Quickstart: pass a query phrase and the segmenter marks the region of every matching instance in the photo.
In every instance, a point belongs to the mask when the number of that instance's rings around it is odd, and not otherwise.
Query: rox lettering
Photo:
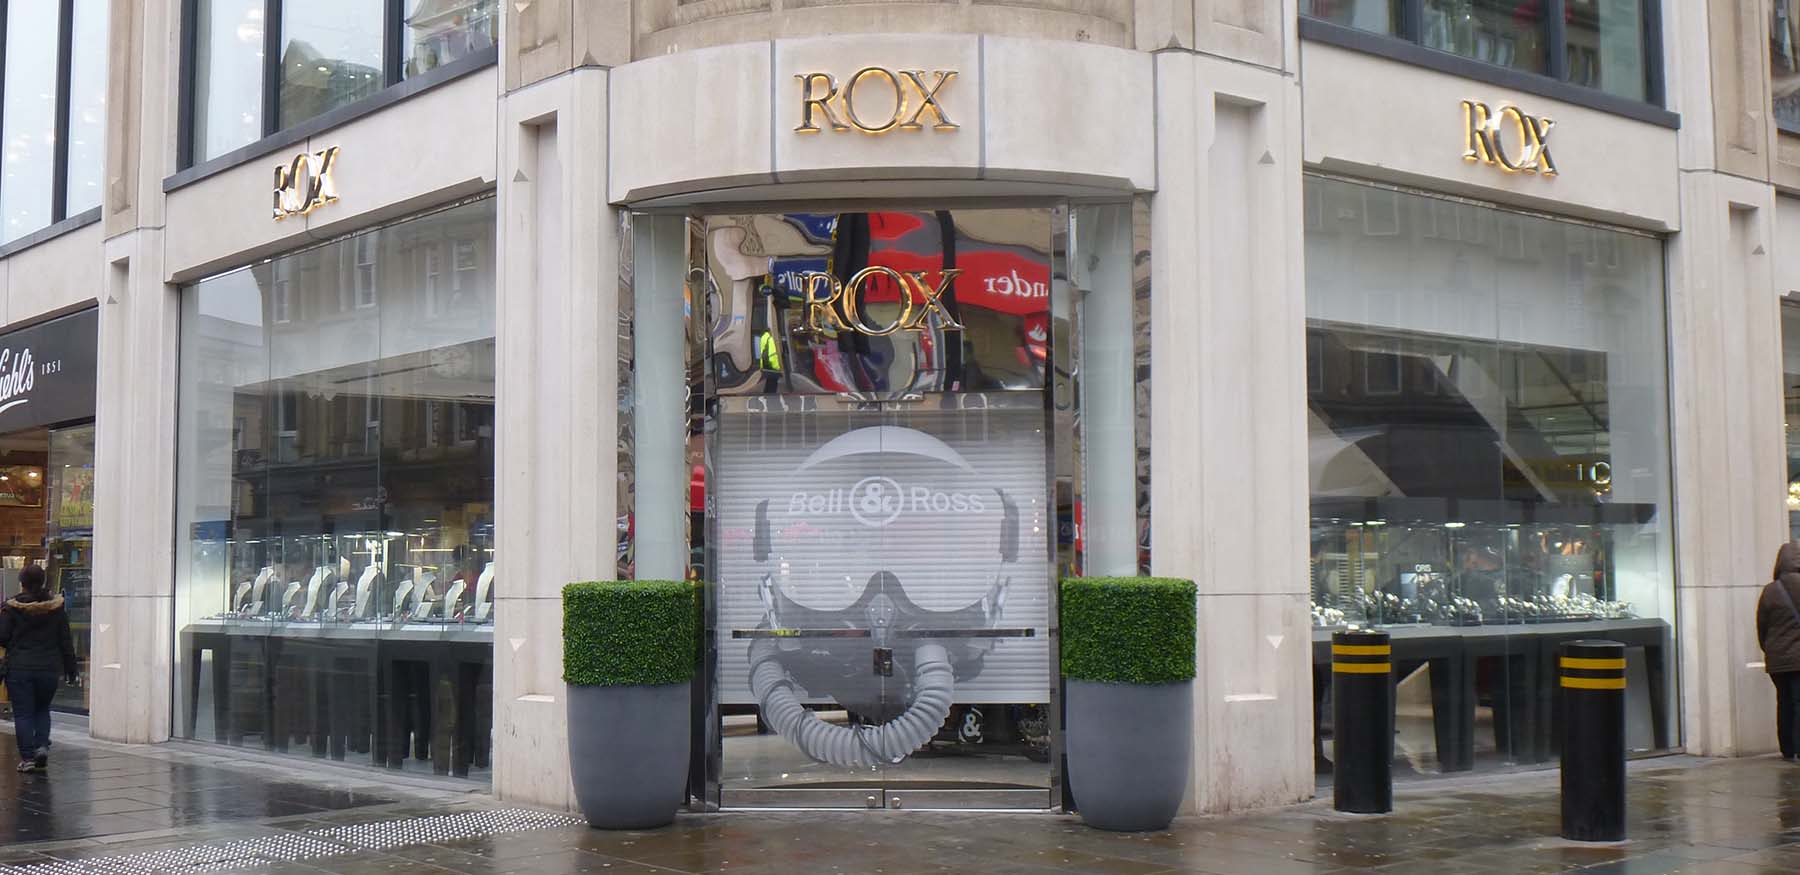
[[[947,308],[941,298],[962,271],[954,268],[941,271],[939,285],[934,289],[927,284],[925,271],[902,272],[885,266],[870,266],[859,271],[846,282],[827,272],[807,271],[799,275],[805,313],[804,324],[807,331],[820,334],[828,327],[874,336],[886,336],[901,330],[924,331],[931,313],[939,314],[936,328],[961,331],[964,327]],[[896,286],[902,312],[886,326],[866,324],[862,312],[864,292],[870,279],[879,276],[889,278]],[[915,306],[915,296],[924,302]]]
[[[1538,173],[1544,176],[1554,176],[1558,172],[1546,142],[1555,123],[1549,118],[1529,115],[1513,105],[1503,105],[1496,111],[1481,102],[1463,100],[1465,143],[1464,159],[1498,166],[1508,172]],[[1509,128],[1516,134],[1517,149],[1508,147],[1502,132]]]
[[[858,70],[840,87],[837,79],[829,73],[814,72],[795,75],[801,84],[801,123],[793,130],[803,133],[820,132],[817,116],[821,115],[832,130],[840,132],[855,129],[872,135],[897,130],[922,130],[921,116],[929,110],[937,119],[931,128],[937,131],[952,131],[961,127],[948,116],[937,96],[958,74],[953,70],[928,71],[931,84],[927,85],[928,72],[921,70],[895,70],[871,66]],[[858,89],[868,87],[880,89],[880,84],[864,85],[871,79],[884,80],[892,96],[892,111],[886,119],[876,120],[865,119],[857,110]]]
[[[274,171],[273,218],[278,221],[296,215],[303,216],[320,207],[338,200],[332,175],[340,147],[333,146],[316,153],[303,153],[295,156],[289,164],[276,166]]]

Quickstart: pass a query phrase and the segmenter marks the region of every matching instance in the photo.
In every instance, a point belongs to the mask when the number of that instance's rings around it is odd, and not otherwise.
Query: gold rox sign
[[[915,131],[924,128],[924,117],[928,111],[935,120],[931,126],[934,131],[954,131],[960,127],[948,115],[939,97],[958,74],[956,70],[898,70],[875,66],[860,68],[841,83],[831,72],[813,72],[795,74],[801,88],[800,123],[793,131],[803,133],[821,132],[821,121],[833,131],[841,132],[853,129],[869,134],[882,134],[895,130]]]
[[[318,208],[338,199],[332,174],[339,154],[339,146],[332,146],[319,152],[298,154],[289,162],[275,165],[272,216],[277,221],[294,216],[303,216]]]
[[[1504,103],[1496,110],[1478,101],[1462,100],[1461,105],[1464,117],[1465,150],[1463,154],[1464,160],[1497,166],[1506,172],[1536,173],[1548,177],[1558,173],[1547,143],[1555,122],[1547,117],[1530,115],[1514,105]]]
[[[816,334],[829,330],[850,331],[871,336],[886,336],[901,330],[922,331],[929,327],[960,331],[964,327],[942,302],[942,295],[951,288],[961,269],[942,269],[936,288],[926,282],[927,271],[901,271],[885,266],[870,266],[858,271],[845,283],[829,272],[809,271],[798,274],[804,309],[804,330]],[[886,325],[866,323],[864,312],[873,289],[882,297],[898,300],[899,314]],[[933,313],[938,316],[934,326],[927,323]]]

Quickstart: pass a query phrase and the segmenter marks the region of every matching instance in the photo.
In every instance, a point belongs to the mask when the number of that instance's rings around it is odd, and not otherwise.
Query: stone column
[[[494,793],[509,801],[572,808],[563,699],[560,589],[569,582],[614,577],[616,547],[618,216],[605,201],[607,71],[584,68],[510,93],[501,100],[497,345],[495,702],[494,707]]]
[[[1679,141],[1681,228],[1668,242],[1669,370],[1677,577],[1677,629],[1685,748],[1692,754],[1726,756],[1774,751],[1773,688],[1764,675],[1753,621],[1760,588],[1770,577],[1776,548],[1786,540],[1784,426],[1779,298],[1771,265],[1775,196],[1769,180],[1772,134],[1767,54],[1742,47],[1767,45],[1767,9],[1752,2],[1663,5],[1671,108],[1683,113]]]
[[[1682,173],[1682,230],[1669,245],[1671,425],[1676,504],[1678,631],[1686,750],[1711,757],[1754,754],[1775,750],[1773,691],[1761,668],[1762,656],[1755,635],[1755,612],[1761,586],[1769,580],[1777,547],[1786,540],[1780,314],[1768,254],[1773,218],[1773,190],[1766,185],[1708,169]]]
[[[175,124],[168,90],[174,85],[179,3],[175,0],[114,0],[111,12],[103,277],[98,289],[100,334],[96,394],[96,433],[90,733],[97,737],[124,742],[162,742],[170,736],[172,682],[173,538],[170,522],[175,500],[175,434],[179,345],[179,297],[164,281],[161,181],[171,169]]]
[[[1181,51],[1163,51],[1156,55],[1157,189],[1152,201],[1151,542],[1153,574],[1192,578],[1198,583],[1199,673],[1196,684],[1193,778],[1188,810],[1210,813],[1295,802],[1312,796],[1306,434],[1304,416],[1304,298],[1299,88],[1292,75]]]

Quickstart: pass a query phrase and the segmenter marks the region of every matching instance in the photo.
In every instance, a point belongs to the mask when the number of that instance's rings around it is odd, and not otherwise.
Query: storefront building
[[[1330,768],[1329,633],[1351,623],[1394,634],[1400,703],[1397,773],[1421,780],[1554,763],[1557,722],[1548,658],[1560,640],[1599,635],[1627,642],[1632,751],[1736,755],[1772,750],[1772,700],[1751,633],[1755,594],[1780,541],[1781,363],[1790,189],[1779,54],[1744,56],[1742,33],[1782,46],[1781,17],[1750,1],[1699,12],[1662,0],[1511,5],[1413,2],[886,4],[525,3],[389,0],[346,14],[280,0],[78,1],[48,41],[74,67],[94,6],[113,69],[58,77],[47,122],[72,126],[46,158],[46,191],[0,177],[0,212],[21,224],[0,246],[1,344],[83,318],[97,344],[89,408],[12,425],[0,409],[0,449],[51,481],[18,553],[91,590],[91,732],[115,741],[184,743],[485,783],[506,800],[570,807],[559,589],[574,580],[690,578],[704,587],[707,623],[690,790],[694,807],[1053,808],[1065,806],[1055,580],[1066,575],[1167,575],[1196,580],[1200,644],[1190,811],[1224,811],[1310,799]],[[9,51],[0,139],[37,107],[19,98]],[[43,450],[14,449],[13,430],[42,427]]]

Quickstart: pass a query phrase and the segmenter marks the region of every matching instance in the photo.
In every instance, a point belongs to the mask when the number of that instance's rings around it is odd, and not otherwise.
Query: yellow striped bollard
[[[1333,703],[1334,803],[1336,810],[1354,813],[1391,813],[1393,806],[1392,764],[1395,729],[1395,707],[1390,636],[1384,632],[1365,630],[1336,631],[1332,638]]]
[[[1567,642],[1560,647],[1558,662],[1559,693],[1563,699],[1561,773],[1562,836],[1571,840],[1602,842],[1625,840],[1626,797],[1625,767],[1626,757],[1625,708],[1626,672],[1625,645],[1604,639]]]

